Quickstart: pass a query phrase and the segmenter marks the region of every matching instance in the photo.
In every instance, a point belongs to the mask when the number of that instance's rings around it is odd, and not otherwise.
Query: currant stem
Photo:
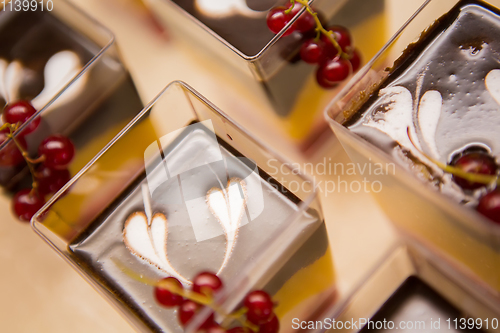
[[[498,185],[500,185],[500,179],[496,176],[473,173],[466,172],[459,168],[444,164],[431,158],[428,159],[436,164],[439,168],[446,172],[454,175],[464,179],[472,183],[478,183],[488,185],[494,182]]]
[[[499,176],[487,175],[475,173],[466,172],[459,168],[444,164],[432,158],[419,149],[415,144],[412,137],[410,133],[410,129],[407,127],[407,133],[410,141],[417,150],[431,162],[435,164],[439,168],[445,172],[449,173],[464,179],[472,183],[478,183],[488,185],[494,182],[498,185],[500,185],[500,180]]]
[[[352,57],[348,53],[344,52],[339,44],[333,36],[334,32],[326,30],[323,26],[320,20],[319,20],[317,12],[314,11],[309,4],[308,0],[290,0],[290,4],[291,4],[290,8],[285,11],[286,14],[289,14],[294,7],[295,3],[299,3],[305,7],[307,12],[312,15],[316,24],[316,28],[317,34],[316,39],[318,40],[321,35],[325,35],[335,47],[340,57],[344,59],[348,60]]]
[[[33,161],[29,156],[29,154],[14,136],[14,134],[18,128],[18,124],[4,123],[0,128],[0,130],[9,129],[9,134],[6,136],[11,139],[21,153],[27,164],[31,174],[32,178],[32,194],[38,191],[38,183],[36,179],[36,175],[35,164],[39,163],[44,160],[44,156],[43,156]]]
[[[248,309],[244,308],[240,308],[242,309],[235,311],[235,312],[228,315],[228,317],[239,322],[239,323],[255,332],[259,332],[259,328],[255,325],[247,320],[242,319],[243,315],[245,315]]]
[[[207,296],[183,289],[176,286],[173,286],[167,281],[162,280],[158,281],[144,277],[145,276],[140,275],[126,266],[120,261],[114,258],[112,260],[126,275],[139,282],[155,287],[159,287],[181,296],[184,298],[205,306],[209,307],[215,312],[226,318],[230,318],[236,320],[246,327],[255,332],[258,332],[259,328],[255,325],[246,320],[242,319],[242,316],[246,313],[246,309],[241,309],[233,313],[228,314],[223,311],[219,307],[215,305],[212,298]]]
[[[35,159],[32,159],[28,157],[26,158],[30,163],[34,164],[38,164],[44,162],[45,160],[46,159],[44,155],[41,156]]]

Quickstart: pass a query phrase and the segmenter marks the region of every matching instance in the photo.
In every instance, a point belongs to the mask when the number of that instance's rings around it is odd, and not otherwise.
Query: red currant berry
[[[37,170],[36,174],[36,178],[38,182],[38,193],[42,196],[55,193],[61,189],[71,178],[70,173],[68,169],[57,170],[55,169],[51,169],[42,164]]]
[[[166,307],[172,307],[181,305],[183,301],[183,297],[180,295],[172,292],[170,288],[178,288],[182,289],[183,287],[179,280],[173,277],[168,277],[162,280],[162,285],[165,285],[167,288],[156,286],[154,291],[157,302]]]
[[[348,47],[350,47],[352,43],[352,41],[350,33],[347,29],[341,26],[333,26],[329,28],[326,30],[334,32],[332,33],[334,38],[342,49],[344,52],[348,51]],[[322,35],[322,40],[326,43],[331,45],[331,41],[329,37],[325,35]]]
[[[31,104],[30,102],[21,100],[16,102],[6,105],[4,109],[3,118],[6,123],[15,124],[20,123],[22,124],[29,120],[37,111]],[[38,117],[31,121],[31,122],[22,133],[24,135],[31,133],[39,126],[41,119]]]
[[[21,152],[13,141],[9,142],[0,152],[0,166],[16,166],[25,161]],[[3,143],[9,139],[8,134],[11,132],[7,129],[0,132],[0,144]],[[26,140],[20,135],[16,136],[16,140],[25,150],[27,146]]]
[[[344,59],[331,59],[328,60],[320,66],[319,70],[326,81],[333,83],[338,83],[347,79],[351,72],[351,65],[349,61]]]
[[[361,67],[361,56],[358,50],[356,49],[354,49],[352,53],[351,57],[349,60],[351,64],[352,68],[352,71],[355,72]]]
[[[203,306],[190,300],[184,300],[181,304],[178,311],[178,318],[182,326],[186,326],[191,320],[203,307]],[[200,329],[207,329],[214,325],[214,317],[213,312],[200,327]]]
[[[247,319],[251,322],[258,325],[268,322],[273,314],[273,309],[274,305],[270,296],[264,291],[260,290],[256,290],[248,294],[244,300],[244,305],[247,309]]]
[[[498,167],[494,159],[485,152],[472,151],[464,154],[453,163],[454,167],[458,168],[464,172],[485,175],[495,175]],[[453,174],[453,180],[462,188],[466,190],[474,190],[485,186],[485,184],[471,182],[465,179],[459,177]]]
[[[347,52],[352,43],[351,38],[349,31],[345,28],[340,26],[333,26],[326,30],[333,32],[332,36],[340,46],[344,52]],[[331,59],[335,58],[338,54],[338,50],[333,44],[328,36],[322,34],[321,38],[325,45],[325,59]]]
[[[299,32],[304,33],[308,32],[316,28],[316,23],[313,16],[309,12],[305,11],[295,22],[294,24],[295,30]],[[303,7],[303,5],[298,3],[295,3],[293,8],[291,11],[290,16],[295,17]],[[287,7],[290,8],[290,6]]]
[[[36,212],[42,208],[46,201],[39,195],[30,189],[24,189],[15,194],[13,201],[13,210],[15,214],[21,221],[25,221],[29,222]]]
[[[276,315],[273,314],[272,318],[267,322],[259,326],[259,333],[278,333],[279,331],[280,326],[279,321]]]
[[[320,62],[323,57],[324,53],[324,44],[321,40],[317,41],[314,38],[309,40],[305,41],[301,48],[300,53],[301,59],[307,63],[311,64],[315,64]]]
[[[288,8],[281,6],[280,7],[276,7],[272,9],[268,12],[266,20],[268,27],[273,33],[277,34],[292,20],[293,16],[290,14],[286,14],[285,12]],[[295,27],[291,26],[283,35],[284,36],[290,35],[294,31]]]
[[[316,76],[317,82],[320,86],[326,89],[331,89],[337,86],[337,83],[333,82],[329,82],[324,76],[323,72],[321,70],[321,66],[316,72]]]
[[[75,153],[75,149],[73,144],[69,138],[59,135],[52,135],[43,140],[39,147],[38,151],[39,155],[45,157],[44,165],[50,168],[57,169],[64,169],[69,165],[73,158]]]
[[[226,333],[251,333],[251,332],[248,328],[242,327],[235,327],[226,331],[228,332]]]
[[[500,224],[500,190],[497,189],[487,194],[481,198],[477,207],[477,211],[481,214],[493,221]]]
[[[216,292],[220,290],[224,286],[222,282],[218,276],[212,273],[208,272],[202,272],[196,276],[193,280],[193,291],[202,294],[206,295],[210,297]]]

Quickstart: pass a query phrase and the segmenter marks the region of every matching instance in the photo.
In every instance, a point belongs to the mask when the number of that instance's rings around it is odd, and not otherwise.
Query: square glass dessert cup
[[[286,36],[287,29],[295,25],[304,8],[277,35],[270,31],[266,23],[266,15],[272,7],[290,4],[288,0],[236,1],[172,0],[149,0],[145,1],[178,41],[182,41],[198,51],[193,53],[204,58],[199,62],[209,62],[225,78],[233,89],[244,89],[243,95],[251,94],[255,100],[265,103],[266,107],[258,115],[264,120],[269,119],[278,124],[279,132],[305,152],[324,139],[324,134],[331,134],[325,121],[322,112],[329,102],[340,90],[342,83],[326,88],[319,86],[316,75],[318,65],[312,65],[300,60],[300,47],[312,36],[296,31]],[[362,59],[371,59],[390,37],[387,19],[388,11],[383,0],[366,1],[362,0],[313,0],[309,2],[326,24],[325,28],[335,25],[342,26],[348,29],[352,37],[353,46],[359,51]]]
[[[255,289],[264,289],[278,305],[274,309],[284,332],[289,329],[292,318],[315,318],[336,302],[334,269],[321,208],[312,181],[296,171],[292,172],[286,163],[183,82],[173,82],[148,105],[88,164],[47,203],[32,219],[33,228],[41,236],[141,331],[184,331],[177,318],[178,309],[162,307],[154,298],[155,283],[169,276],[176,277],[187,288],[196,275],[206,270],[218,275],[225,285],[212,301],[218,314],[231,312],[240,306],[246,294]],[[191,329],[210,315],[211,307],[207,307],[191,320]],[[223,316],[215,319],[227,326]]]
[[[73,175],[84,165],[135,115],[141,104],[127,71],[120,61],[112,33],[66,1],[54,1],[54,5],[50,11],[39,6],[31,11],[16,11],[7,6],[0,17],[0,104],[3,108],[2,119],[3,129],[0,134],[0,185],[12,193],[30,186],[30,174],[28,165],[16,147],[15,140],[33,159],[37,160],[39,147],[44,140],[54,135],[62,135],[70,138],[76,148],[76,155],[68,170]]]
[[[330,317],[336,319],[335,328],[365,333],[377,330],[432,331],[459,332],[465,328],[463,322],[467,323],[467,329],[479,332],[497,332],[499,326],[497,313],[480,303],[460,285],[449,280],[436,263],[429,260],[418,251],[401,243],[396,243],[387,253],[372,272],[368,274],[357,289],[350,297],[348,301],[349,306],[343,306],[341,311]],[[347,323],[351,323],[351,328],[341,327]],[[323,332],[326,330],[316,330],[316,332]]]
[[[497,9],[489,5],[500,7],[500,1],[427,1],[378,54],[352,79],[347,87],[331,102],[325,114],[335,134],[352,160],[364,169],[363,177],[380,187],[374,197],[407,241],[448,276],[497,314],[500,308],[500,225],[478,213],[475,207],[487,191],[491,191],[495,184],[494,175],[472,190],[458,186],[457,178],[468,176],[461,173],[456,160],[470,153],[486,156],[498,154],[498,141],[490,131],[497,132],[494,113],[500,107],[491,96],[492,86],[488,85],[490,72],[496,73],[497,64],[493,63],[491,56],[497,45],[487,36],[500,27],[500,17]],[[478,181],[474,178],[468,183],[473,184]]]

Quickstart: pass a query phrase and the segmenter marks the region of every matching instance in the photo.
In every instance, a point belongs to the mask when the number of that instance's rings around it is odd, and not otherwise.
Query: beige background
[[[26,225],[18,222],[11,217],[9,200],[0,195],[0,210],[3,214],[0,226],[0,332],[132,332],[130,326],[75,272]],[[259,124],[252,116],[252,109],[258,107],[258,101],[251,101],[244,93],[229,97],[224,92],[224,74],[210,72],[209,66],[191,56],[181,45],[169,40],[155,25],[142,7],[132,0],[73,0],[78,6],[112,30],[115,34],[125,62],[129,67],[144,101],[148,101],[169,82],[179,79],[187,82],[226,112],[263,139],[273,143],[274,147],[297,161],[303,159],[285,141],[273,136],[271,131],[267,130],[272,124]],[[339,280],[338,285],[340,292],[346,294],[366,272],[367,268],[389,248],[394,239],[391,229],[369,196],[365,194],[337,193],[322,198]],[[420,1],[406,0],[387,0],[388,6],[392,7],[391,25],[394,32],[401,24],[403,19],[410,16]],[[336,142],[331,141],[316,158],[317,162],[331,156],[332,161],[348,163],[348,159]]]

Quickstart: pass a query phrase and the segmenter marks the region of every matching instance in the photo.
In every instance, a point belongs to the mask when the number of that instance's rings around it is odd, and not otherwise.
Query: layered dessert
[[[361,107],[345,111],[345,127],[379,147],[430,185],[458,203],[477,210],[494,222],[500,223],[498,194],[497,190],[498,158],[500,151],[500,138],[498,130],[500,125],[499,70],[498,56],[500,45],[496,37],[500,30],[500,11],[482,1],[459,1],[457,5],[425,32],[417,43],[410,45],[381,84],[362,96]]]
[[[45,203],[45,197],[56,192],[102,148],[109,138],[118,132],[119,126],[127,123],[142,106],[133,84],[122,64],[109,51],[113,36],[68,4],[62,4],[59,11],[12,11],[5,7],[0,18],[0,105],[2,109],[0,139],[0,185],[15,194],[12,203],[14,214],[21,220],[27,221]],[[70,163],[66,163],[50,168],[43,165],[42,146],[48,139],[51,143],[54,136],[63,137],[65,142],[71,142],[71,156],[76,150],[76,158]],[[71,16],[77,23],[73,26],[66,16]],[[83,28],[77,24],[85,24]],[[23,126],[24,130],[16,130]]]
[[[71,30],[57,18],[53,15],[39,11],[21,13],[10,11],[5,11],[0,19],[2,26],[0,33],[0,104],[3,108],[15,106],[13,114],[3,112],[2,119],[2,124],[8,122],[26,121],[36,112],[42,108],[75,76],[82,71],[83,67],[101,48],[97,45],[87,40],[82,40],[82,36]],[[11,185],[12,177],[24,167],[22,159],[14,159],[2,159],[0,177],[0,184],[5,185]],[[26,133],[26,146],[48,126],[45,121],[42,125],[38,119]],[[75,93],[80,93],[85,83],[83,78],[80,87],[75,87]],[[6,150],[3,155],[14,155]],[[9,148],[12,152],[15,148],[12,143]],[[75,94],[71,94],[67,99],[73,99]],[[7,140],[6,136],[2,135],[2,142]]]
[[[239,0],[221,1],[217,2],[206,0],[174,0],[172,1],[212,30],[218,35],[241,52],[246,55],[252,56],[257,54],[270,42],[274,35],[266,26],[266,18],[267,12],[278,2],[275,0],[261,0],[253,1]]]
[[[318,66],[309,62],[316,56],[315,46],[303,56],[301,51],[307,48],[316,37],[316,22],[308,12],[298,15],[303,6],[300,2],[294,2],[294,9],[284,17],[274,15],[276,11],[292,7],[292,1],[287,0],[229,1],[181,0],[148,0],[154,11],[179,38],[192,44],[191,46],[203,52],[204,61],[211,55],[210,62],[227,68],[235,81],[244,82],[245,92],[255,94],[257,99],[262,99],[274,114],[268,116],[277,121],[296,145],[306,152],[328,129],[321,112],[350,74],[356,71],[364,61],[374,54],[383,44],[385,36],[384,2],[379,0],[367,2],[362,0],[315,1],[310,7],[317,13],[325,29],[332,29],[334,38],[338,40],[347,53],[344,60],[355,58],[351,67],[347,61],[340,76],[333,72],[327,81]],[[275,36],[293,19],[292,27],[279,37]],[[334,50],[324,62],[331,60],[337,55]],[[328,39],[324,37],[320,43],[328,44]]]
[[[361,166],[381,168],[382,172],[368,171],[362,174],[370,181],[380,185],[380,191],[372,194],[408,245],[438,267],[440,272],[486,304],[498,304],[500,287],[499,253],[500,235],[498,212],[498,156],[500,147],[498,137],[499,108],[495,78],[499,67],[497,55],[500,49],[496,36],[500,29],[500,10],[482,1],[456,1],[452,7],[422,32],[417,16],[376,59],[372,68],[336,103],[332,105],[331,116],[336,115],[332,126],[350,157]],[[420,15],[433,15],[438,3],[431,2]],[[417,41],[403,49],[398,43],[406,38]]]
[[[47,86],[47,79],[49,84],[55,84],[53,77],[44,78],[46,73],[50,74],[51,67],[57,67],[59,62],[63,62],[73,69],[81,70],[83,66],[91,60],[93,56],[101,50],[100,46],[90,40],[80,33],[71,29],[53,14],[40,11],[32,11],[20,13],[6,10],[1,17],[2,26],[0,34],[0,58],[3,63],[18,63],[22,75],[13,82],[17,86],[15,99],[33,100],[45,89],[53,88]],[[72,55],[64,54],[54,59],[54,55],[67,50]],[[6,102],[5,90],[2,90],[1,100],[4,106]],[[67,74],[67,69],[59,75]],[[6,87],[9,92],[14,88]]]
[[[142,280],[158,281],[169,276],[175,278],[185,287],[191,286],[196,275],[203,271],[215,273],[228,287],[233,280],[242,278],[241,274],[250,274],[247,268],[257,263],[259,249],[264,248],[291,223],[291,216],[298,212],[299,199],[205,127],[203,123],[194,123],[172,137],[164,137],[150,145],[145,152],[147,161],[144,172],[91,224],[71,241],[69,248],[72,258],[94,279],[110,292],[152,331],[183,332],[178,310],[162,307],[155,298],[152,287]],[[311,209],[301,214],[293,238],[282,245],[271,262],[259,264],[259,271],[268,266],[264,273],[252,272],[253,289],[264,289],[277,305],[274,312],[281,322],[282,331],[288,330],[293,317],[309,317],[317,310],[333,302],[333,272],[324,222],[317,212]],[[301,293],[295,292],[300,284]],[[144,277],[137,280],[134,276]]]

